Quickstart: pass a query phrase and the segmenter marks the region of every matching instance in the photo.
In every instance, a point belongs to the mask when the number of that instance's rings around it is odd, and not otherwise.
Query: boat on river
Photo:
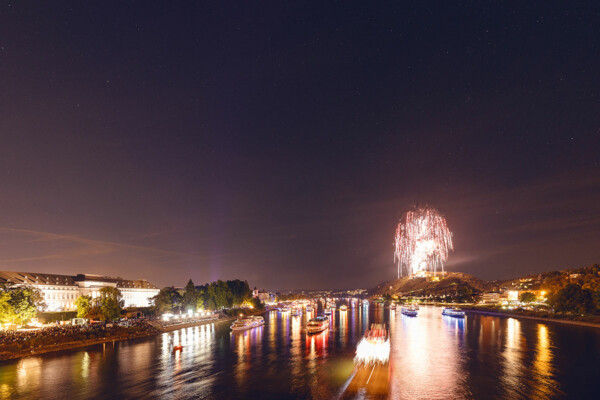
[[[465,318],[465,312],[462,310],[457,308],[447,307],[442,310],[442,315],[447,316],[458,318]]]
[[[259,316],[252,316],[250,317],[237,319],[231,326],[231,331],[241,331],[251,329],[260,326],[264,325],[264,321],[263,317]]]
[[[412,317],[416,317],[418,315],[418,311],[415,307],[411,306],[407,307],[402,307],[401,310],[401,314],[404,315]]]
[[[358,344],[356,352],[355,363],[360,364],[372,365],[375,364],[386,364],[389,360],[390,349],[389,336],[385,324],[372,324],[369,330],[366,331],[364,336]]]
[[[329,328],[329,320],[327,317],[319,316],[320,317],[313,318],[308,321],[306,326],[308,334],[312,334],[321,332]]]
[[[341,305],[339,309],[341,311],[347,311],[347,306],[345,305]]]

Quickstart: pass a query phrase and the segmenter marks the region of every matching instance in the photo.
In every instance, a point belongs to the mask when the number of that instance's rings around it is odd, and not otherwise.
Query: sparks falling
[[[447,260],[449,251],[453,250],[452,235],[447,226],[445,218],[435,209],[424,207],[407,212],[400,221],[396,230],[394,260],[398,266],[398,278],[405,272],[409,275],[414,275],[423,272],[431,272],[436,273],[439,268],[443,273],[443,264]]]

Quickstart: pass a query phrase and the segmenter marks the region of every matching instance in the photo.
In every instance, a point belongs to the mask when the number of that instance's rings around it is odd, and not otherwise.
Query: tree
[[[173,287],[166,287],[161,289],[157,295],[152,298],[155,310],[157,314],[172,313],[177,311],[181,306],[182,298],[178,291]]]
[[[98,295],[93,301],[93,306],[89,314],[94,314],[104,321],[111,321],[119,318],[124,304],[120,290],[115,287],[105,287],[100,289]]]
[[[196,289],[198,290],[197,294],[196,306],[196,310],[203,310],[205,306],[204,291],[200,289]]]
[[[529,303],[533,302],[537,300],[537,296],[534,293],[530,292],[525,292],[521,293],[519,298],[522,303]]]
[[[193,281],[190,279],[186,285],[182,300],[182,306],[185,312],[186,311],[190,310],[195,312],[197,308],[198,298],[198,292],[194,285]]]
[[[77,311],[77,317],[80,318],[84,318],[88,317],[89,312],[92,305],[92,300],[90,296],[87,296],[84,295],[80,296],[76,299],[75,304]]]
[[[592,292],[586,289],[582,289],[578,284],[569,284],[549,298],[549,302],[556,312],[562,312],[584,314],[594,311],[594,300]]]
[[[265,307],[263,303],[257,298],[252,297],[250,300],[248,300],[251,304],[254,310],[264,310]]]
[[[8,301],[9,306],[12,310],[14,321],[23,324],[28,320],[36,316],[38,309],[42,309],[46,307],[42,293],[39,289],[26,285],[10,288],[8,291],[10,297]]]
[[[11,299],[10,293],[5,290],[0,290],[0,324],[8,323],[13,321],[16,317],[16,316],[10,303],[10,297]]]
[[[247,281],[243,281],[236,279],[237,280],[227,281],[226,283],[229,289],[230,295],[231,293],[230,305],[237,306],[252,298],[252,292],[250,289]]]

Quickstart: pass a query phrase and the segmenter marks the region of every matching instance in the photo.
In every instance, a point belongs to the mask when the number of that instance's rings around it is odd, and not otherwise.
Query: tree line
[[[218,281],[198,286],[195,286],[191,278],[182,292],[174,287],[164,287],[153,299],[154,308],[157,314],[186,312],[190,311],[195,312],[205,310],[216,310],[227,308],[238,307],[244,305],[250,305],[256,308],[262,306],[260,302],[252,297],[252,291],[249,287],[247,281],[236,280]]]
[[[600,266],[594,264],[593,266],[569,270],[562,272],[552,272],[546,274],[541,287],[549,292],[547,301],[549,306],[553,308],[555,312],[580,315],[585,314],[596,314],[600,312]]]

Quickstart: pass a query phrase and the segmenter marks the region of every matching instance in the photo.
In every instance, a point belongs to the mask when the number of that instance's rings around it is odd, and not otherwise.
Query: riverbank
[[[18,349],[13,347],[0,345],[0,361],[10,360],[38,355],[52,352],[68,350],[96,345],[100,344],[144,338],[181,329],[215,323],[230,322],[236,318],[229,317],[228,318],[205,320],[165,326],[151,325],[156,329],[143,331],[137,330],[120,330],[117,334],[89,339],[80,339],[56,343],[25,347]]]
[[[497,311],[476,309],[474,308],[460,307],[465,311],[469,313],[477,313],[475,314],[494,316],[512,318],[533,320],[543,322],[547,322],[579,326],[595,328],[600,328],[600,323],[583,321],[573,320],[564,318],[555,318],[540,316],[522,314]]]

